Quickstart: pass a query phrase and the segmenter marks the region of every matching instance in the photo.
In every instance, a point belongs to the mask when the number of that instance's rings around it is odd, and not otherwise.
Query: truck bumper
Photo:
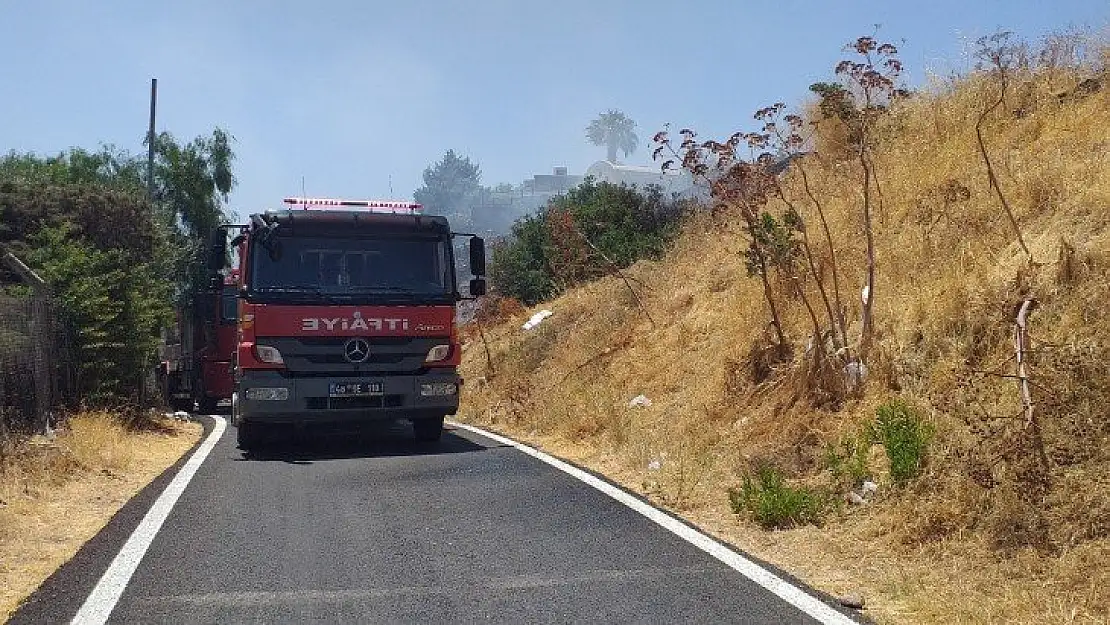
[[[455,414],[458,408],[461,380],[455,371],[414,376],[288,378],[275,371],[245,371],[241,375],[233,401],[233,422],[303,424],[383,421],[401,418],[417,419],[441,417]],[[382,382],[383,395],[352,398],[329,398],[329,383],[354,383],[367,381]],[[287,398],[278,400],[247,399],[247,390],[260,388],[275,389],[287,388]],[[430,384],[441,385],[445,384],[454,385],[456,392],[450,395],[422,395],[422,386]]]

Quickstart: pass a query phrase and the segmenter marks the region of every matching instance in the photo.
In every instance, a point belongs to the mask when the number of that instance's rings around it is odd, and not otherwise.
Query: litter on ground
[[[537,326],[545,319],[553,314],[550,310],[545,309],[536,313],[522,326],[524,330],[530,330]]]

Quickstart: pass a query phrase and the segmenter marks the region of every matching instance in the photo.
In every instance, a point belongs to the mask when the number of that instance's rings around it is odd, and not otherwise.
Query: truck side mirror
[[[226,246],[226,231],[218,228],[212,233],[209,244],[208,251],[208,267],[211,273],[217,273],[224,268],[227,253]]]
[[[469,286],[470,295],[473,297],[480,297],[486,294],[487,290],[487,284],[485,279],[481,278],[475,278],[470,281]]]
[[[484,276],[486,272],[486,262],[484,240],[476,236],[470,239],[469,250],[470,269],[472,274],[476,276]]]
[[[223,282],[223,277],[219,274],[213,274],[209,279],[209,290],[216,291],[220,290]]]

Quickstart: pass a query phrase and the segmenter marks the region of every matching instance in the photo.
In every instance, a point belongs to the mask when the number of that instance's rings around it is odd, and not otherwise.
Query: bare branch
[[[981,38],[979,56],[988,59],[998,71],[1000,88],[998,98],[979,114],[975,127],[978,147],[987,170],[988,183],[998,199],[1014,230],[1021,248],[1028,258],[1029,262],[1033,263],[1033,256],[1025,241],[1018,221],[1000,185],[984,141],[982,128],[988,116],[1004,103],[1008,84],[1009,54],[1009,47],[998,42],[1004,41],[1009,33],[1000,33],[990,40],[993,46],[988,46]]]

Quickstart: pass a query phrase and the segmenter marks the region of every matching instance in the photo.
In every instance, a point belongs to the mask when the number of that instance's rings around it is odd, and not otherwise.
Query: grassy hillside
[[[491,371],[481,342],[472,330],[464,364],[467,388],[461,419],[508,433],[592,466],[734,543],[833,593],[862,590],[872,615],[884,622],[1103,622],[1110,617],[1110,317],[1110,91],[1106,76],[1070,67],[1016,72],[1003,108],[988,116],[982,132],[1003,191],[1034,259],[1030,264],[989,182],[976,140],[975,122],[999,92],[996,78],[983,72],[937,84],[896,105],[879,121],[874,166],[877,173],[875,343],[863,392],[831,400],[806,351],[812,323],[798,297],[776,285],[793,356],[785,361],[768,360],[769,316],[759,280],[748,276],[740,252],[745,246],[739,216],[728,211],[692,216],[674,247],[661,262],[640,262],[627,270],[653,322],[638,308],[624,281],[612,276],[575,289],[541,306],[555,313],[532,331],[520,327],[533,311],[487,303]],[[866,270],[860,166],[844,154],[843,136],[826,124],[802,165],[829,218],[851,338],[859,337],[860,293]],[[1028,367],[1037,429],[1027,425],[1015,378],[1013,329],[1016,310],[1027,296],[1038,302],[1030,314]],[[904,403],[924,451],[911,459],[911,476],[903,480],[891,464],[906,461],[876,413]],[[810,495],[813,514],[745,507],[745,492],[759,504],[761,469],[786,478],[778,492]],[[809,224],[817,221],[793,167],[782,182]],[[863,505],[845,500],[867,478],[879,484]],[[825,272],[830,251],[814,236],[817,261]],[[629,400],[642,392],[652,405],[630,408]],[[812,303],[819,301],[812,279],[804,286]]]

